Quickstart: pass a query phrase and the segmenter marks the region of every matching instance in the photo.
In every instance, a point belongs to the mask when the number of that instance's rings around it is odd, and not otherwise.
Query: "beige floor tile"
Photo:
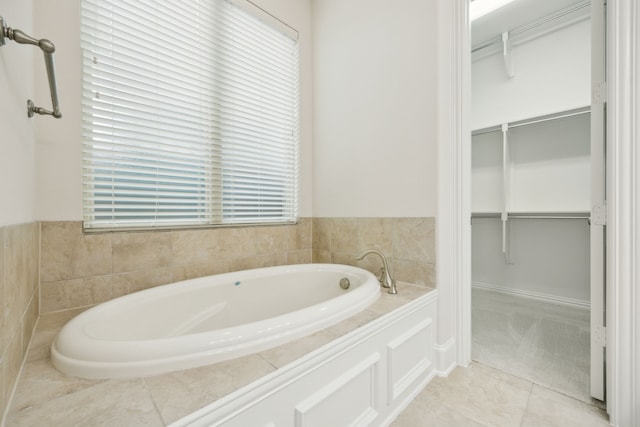
[[[472,321],[473,325],[473,359],[482,363],[513,374],[549,388],[590,403],[589,377],[590,369],[589,331],[590,327],[588,309],[556,304],[479,289],[473,289]]]
[[[259,353],[262,358],[276,368],[280,368],[290,363],[332,341],[335,338],[321,331],[299,339]]]
[[[145,426],[158,427],[164,425],[158,413],[142,380],[138,379],[126,381],[107,381],[56,399],[50,400],[38,405],[25,408],[19,412],[10,414],[7,425],[14,427],[27,426],[54,426],[58,427],[77,426],[111,426],[115,427],[130,426]]]
[[[605,411],[596,407],[537,385],[534,385],[523,420],[522,427],[588,427],[609,426],[608,418]]]
[[[70,320],[77,315],[84,311],[89,307],[82,307],[84,308],[63,311],[47,314],[40,316],[30,347],[28,356],[28,360],[35,360],[48,358],[50,354],[50,346],[62,327]]]
[[[427,398],[440,403],[466,417],[484,425],[495,427],[503,426],[508,427],[519,426],[525,411],[527,402],[532,385],[531,383],[477,363],[473,363],[467,368],[456,368],[446,379],[435,379],[427,388]]]
[[[274,366],[280,368],[298,359],[332,341],[372,321],[381,316],[378,312],[367,309],[343,321],[318,332],[268,350],[263,351],[258,354]]]
[[[44,359],[48,359],[51,352],[51,344],[65,324],[74,317],[84,311],[84,309],[69,310],[45,315],[40,317],[29,348],[29,354],[26,359],[30,361]]]
[[[43,358],[27,362],[24,367],[12,403],[11,413],[17,413],[28,408],[69,395],[84,389],[89,388],[105,381],[103,380],[88,380],[65,375],[55,369],[48,358]]]
[[[381,314],[377,312],[366,309],[359,313],[323,330],[321,332],[334,338],[334,339],[342,336],[360,327],[365,325],[381,316]]]
[[[430,393],[427,388],[414,399],[411,403],[393,422],[389,427],[484,427],[483,425],[467,417],[456,410],[439,401],[430,399]]]
[[[275,370],[274,367],[257,355],[250,355],[230,361],[193,369],[171,373],[159,376],[146,378],[144,380],[163,419],[166,423],[170,423],[195,411]]]
[[[41,315],[38,322],[38,329],[47,330],[58,330],[62,328],[68,321],[79,314],[88,309],[88,307],[79,308]]]
[[[368,310],[374,311],[378,313],[385,314],[390,312],[424,295],[429,292],[433,291],[433,288],[420,285],[415,285],[403,282],[397,282],[397,294],[393,295],[388,294],[387,289],[381,288],[381,293],[380,298],[368,307]]]

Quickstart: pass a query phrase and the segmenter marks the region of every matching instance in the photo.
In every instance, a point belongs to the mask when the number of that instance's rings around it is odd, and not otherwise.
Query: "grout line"
[[[8,394],[7,399],[5,399],[6,406],[2,414],[0,414],[0,427],[5,427],[9,417],[9,413],[12,407],[15,396],[23,373],[28,360],[29,355],[40,319],[39,313],[31,331],[29,342],[25,352],[22,356],[22,359],[15,382]],[[39,297],[39,289],[36,288],[33,293],[25,310],[21,317],[19,330],[17,333],[23,334],[24,319],[31,304],[34,300],[37,293]],[[24,348],[24,343],[21,343],[21,347]],[[9,343],[12,342],[10,338]],[[15,338],[15,333],[13,338]]]
[[[487,364],[486,362],[477,360],[478,359],[472,359],[473,363],[477,363],[491,368],[531,383],[532,387],[531,392],[533,391],[533,386],[543,388],[551,392],[556,393],[571,399],[577,402],[585,404],[593,407],[599,409],[606,410],[606,407],[604,408],[592,402],[588,402],[570,394],[566,392],[541,383],[536,380],[529,378],[524,377],[517,373],[511,372],[495,366]]]
[[[263,352],[258,352],[260,353],[254,353],[257,355],[264,361],[267,363],[276,370],[278,370],[281,368],[274,364],[261,353]]]
[[[582,404],[588,405],[600,410],[606,410],[606,403],[604,408],[596,404],[592,401],[588,402],[566,393],[561,390],[558,390],[537,382],[533,382],[534,386],[539,387],[551,392],[556,393]]]
[[[164,426],[168,426],[170,423],[167,422],[162,415],[162,413],[160,410],[159,406],[158,406],[154,397],[153,394],[148,386],[146,379],[147,378],[141,378],[142,380],[143,385],[148,394],[150,400],[157,414],[163,425]]]
[[[533,390],[534,385],[536,384],[533,382],[531,382],[529,393],[525,407],[524,412],[523,410],[522,417],[520,423],[520,427],[522,427],[524,423],[525,419],[525,417],[529,409],[529,405],[531,398]]]

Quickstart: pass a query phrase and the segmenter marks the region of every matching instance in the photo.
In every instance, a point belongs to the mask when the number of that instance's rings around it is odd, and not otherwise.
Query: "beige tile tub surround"
[[[402,292],[397,295],[382,294],[378,300],[361,312],[339,323],[318,332],[271,349],[232,360],[202,367],[150,377],[124,380],[87,380],[61,374],[51,364],[49,356],[50,345],[62,326],[82,310],[70,310],[47,314],[41,317],[7,417],[7,425],[14,426],[54,425],[59,426],[96,425],[114,426],[135,425],[164,426],[274,371],[332,341],[430,292],[431,288],[402,283]]]
[[[252,268],[314,262],[324,262],[356,265],[378,274],[381,263],[374,255],[357,262],[354,257],[366,249],[378,249],[387,254],[395,280],[431,286],[435,286],[435,218],[301,218],[296,225],[201,229],[168,231],[84,234],[81,221],[42,222],[41,253],[41,313],[45,313],[94,305],[126,294],[156,286],[196,277]]]
[[[435,242],[435,219],[431,217],[420,217],[416,218],[313,218],[313,261],[356,265],[377,274],[381,266],[379,258],[371,255],[360,261],[356,261],[356,256],[368,249],[378,249],[388,257],[392,272],[396,280],[435,287],[435,263],[436,259]]]
[[[302,217],[296,225],[221,228],[144,232],[126,232],[95,234],[85,234],[79,221],[42,223],[41,254],[41,284],[42,302],[41,313],[46,313],[93,305],[130,293],[156,286],[202,276],[252,268],[298,263],[308,263],[312,261],[312,244],[311,219]]]
[[[40,229],[37,223],[22,224],[0,227],[0,414],[4,414],[10,396],[18,377],[23,360],[28,348],[39,313],[38,276]]]

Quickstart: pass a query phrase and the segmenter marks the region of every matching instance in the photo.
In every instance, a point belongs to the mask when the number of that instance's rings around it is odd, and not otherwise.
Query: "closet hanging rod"
[[[7,26],[2,16],[0,16],[0,47],[6,43],[6,38],[14,41],[20,44],[29,44],[37,46],[43,51],[52,102],[53,111],[47,110],[41,107],[37,107],[30,98],[27,102],[28,117],[32,117],[36,113],[42,115],[50,115],[56,118],[62,118],[60,110],[57,92],[53,54],[55,51],[55,45],[50,41],[46,39],[36,39],[30,36],[18,29],[13,29]]]
[[[512,38],[523,35],[533,30],[555,22],[563,18],[571,19],[571,15],[581,12],[585,8],[590,7],[590,2],[584,0],[583,2],[573,5],[554,14],[549,15],[531,23],[514,28],[508,31],[509,37]],[[501,35],[485,41],[477,45],[472,47],[472,53],[475,53],[486,48],[502,44],[502,37]]]
[[[509,124],[509,128],[513,128],[518,127],[530,125],[544,122],[554,120],[576,116],[590,113],[590,107],[587,107],[576,110],[574,110],[565,113],[561,113],[558,115],[549,116],[549,117],[544,116],[538,119],[533,119],[524,121],[520,121]]]
[[[508,218],[511,219],[587,219],[591,218],[588,216],[565,216],[559,215],[561,216],[547,215],[509,215]]]
[[[521,120],[508,123],[508,129],[524,126],[570,117],[576,116],[584,114],[588,114],[592,111],[589,106],[576,109],[569,110],[557,113],[535,117],[530,119]],[[496,126],[487,127],[472,131],[472,136],[474,136],[488,133],[502,131],[502,125],[494,125]]]
[[[507,213],[507,219],[586,219],[590,219],[590,212],[585,212],[584,214],[572,213],[573,214],[555,213],[536,214],[528,213],[519,214],[513,213]],[[501,218],[501,213],[476,213],[471,215],[471,219],[486,218]]]

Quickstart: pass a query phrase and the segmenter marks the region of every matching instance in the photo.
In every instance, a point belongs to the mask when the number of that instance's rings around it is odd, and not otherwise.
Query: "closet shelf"
[[[508,129],[535,124],[552,120],[555,120],[585,114],[589,114],[591,110],[591,106],[587,106],[579,108],[543,115],[521,120],[506,123]],[[482,134],[502,131],[503,124],[499,124],[497,125],[491,126],[475,130],[472,131],[472,136],[480,135]]]
[[[592,214],[588,211],[529,211],[525,212],[521,211],[507,211],[507,218],[510,219],[589,219]],[[471,216],[473,218],[501,218],[501,212],[473,212]]]

